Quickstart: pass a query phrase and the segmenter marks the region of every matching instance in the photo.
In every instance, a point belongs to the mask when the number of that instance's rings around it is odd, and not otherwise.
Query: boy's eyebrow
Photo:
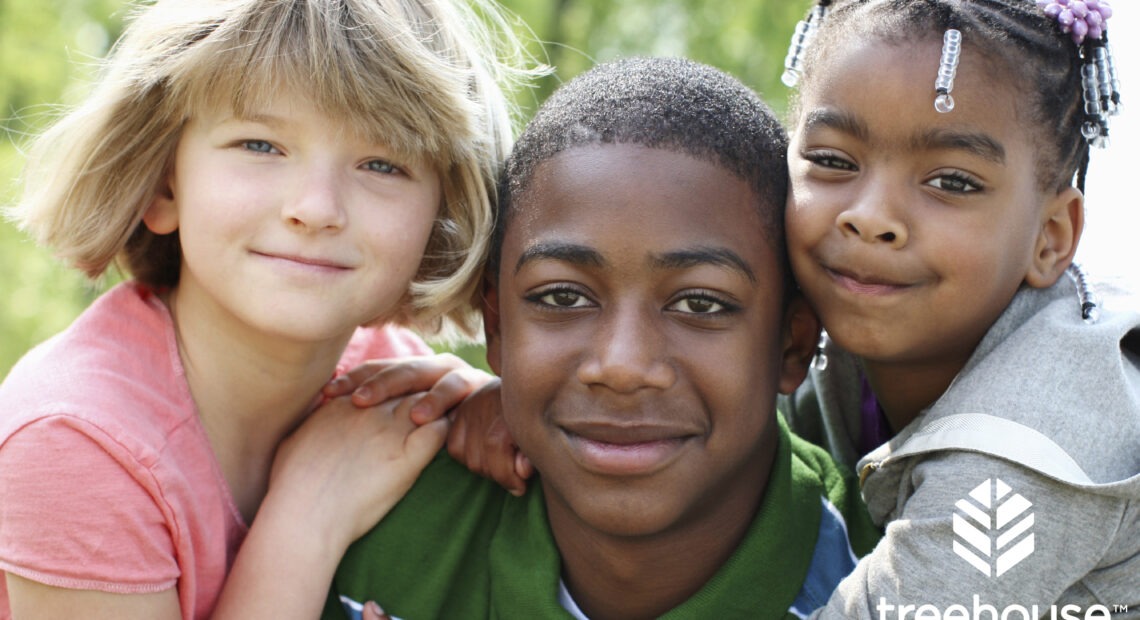
[[[595,250],[583,245],[568,243],[539,243],[526,248],[519,257],[515,267],[515,274],[527,263],[536,260],[544,259],[564,261],[583,266],[600,267],[605,265],[605,259]]]
[[[689,249],[673,251],[653,256],[651,260],[654,267],[660,269],[686,269],[701,265],[711,265],[725,268],[739,273],[755,284],[756,280],[754,272],[745,260],[737,253],[726,248],[701,246]]]
[[[1005,151],[1003,145],[984,133],[961,131],[947,129],[933,128],[917,136],[914,142],[915,148],[924,150],[939,149],[964,150],[972,154],[999,164],[1005,164]]]

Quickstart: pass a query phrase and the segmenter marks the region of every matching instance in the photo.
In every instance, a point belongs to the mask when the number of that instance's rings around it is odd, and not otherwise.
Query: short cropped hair
[[[521,134],[501,176],[499,209],[487,272],[496,276],[503,235],[513,209],[529,186],[539,164],[570,148],[595,144],[629,144],[674,151],[720,166],[748,183],[753,190],[767,239],[777,250],[787,275],[783,222],[788,183],[786,152],[788,137],[771,110],[756,93],[735,78],[713,67],[681,58],[631,58],[597,66],[562,86],[545,102]]]
[[[177,233],[158,236],[140,222],[170,165],[184,123],[196,113],[230,108],[239,118],[284,92],[304,95],[320,111],[361,135],[388,145],[399,156],[434,166],[442,180],[442,202],[420,267],[399,320],[437,329],[446,317],[468,334],[477,329],[476,296],[491,226],[496,176],[512,140],[511,111],[500,86],[523,75],[521,47],[493,0],[161,0],[138,10],[105,62],[102,78],[86,101],[61,118],[32,144],[25,172],[23,201],[8,212],[21,228],[93,279],[100,277],[113,262],[136,279],[157,288],[177,285],[182,257]]]

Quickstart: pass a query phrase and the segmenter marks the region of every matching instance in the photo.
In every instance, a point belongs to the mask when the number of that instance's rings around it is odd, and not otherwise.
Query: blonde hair
[[[93,279],[100,277],[113,262],[145,284],[158,287],[176,286],[182,263],[178,234],[157,236],[140,223],[173,159],[182,126],[191,115],[215,106],[229,106],[241,117],[281,92],[306,93],[318,109],[364,136],[381,141],[401,155],[436,166],[442,180],[442,204],[422,262],[397,319],[436,332],[448,321],[470,335],[478,324],[475,302],[493,220],[496,175],[513,139],[511,110],[501,87],[525,78],[523,49],[494,0],[160,0],[138,12],[105,61],[103,77],[87,100],[55,123],[32,144],[24,174],[24,198],[8,213],[21,228]]]

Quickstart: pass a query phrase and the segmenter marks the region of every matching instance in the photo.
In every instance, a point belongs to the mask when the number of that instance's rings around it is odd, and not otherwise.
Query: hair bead
[[[825,14],[826,8],[822,3],[811,10],[804,20],[798,22],[794,31],[784,63],[785,69],[781,77],[782,84],[790,88],[795,87],[798,82],[802,72],[802,58],[815,34]]]
[[[1114,62],[1107,46],[1107,20],[1114,14],[1107,0],[1036,0],[1037,5],[1045,15],[1056,22],[1063,33],[1069,34],[1072,40],[1080,47],[1083,108],[1086,118],[1081,127],[1081,134],[1091,146],[1104,147],[1108,142],[1108,130],[1107,117],[1117,113],[1120,100],[1119,83],[1116,78]]]
[[[948,113],[954,109],[955,103],[951,94],[961,51],[961,32],[955,29],[949,29],[945,32],[938,74],[935,83],[935,89],[938,94],[934,103],[935,109],[940,113]]]
[[[1105,23],[1112,15],[1112,10],[1107,0],[1036,0],[1037,6],[1042,9],[1045,14],[1059,24],[1062,32],[1069,34],[1077,45],[1081,45],[1087,38],[1095,40],[1101,39],[1104,33]]]
[[[1109,113],[1112,115],[1118,114],[1121,103],[1120,92],[1119,94],[1120,85],[1116,69],[1114,58],[1108,45],[1107,36],[1105,38],[1103,46],[1105,50],[1106,60],[1108,71],[1111,95],[1110,93],[1110,99],[1113,104]]]
[[[820,331],[820,336],[817,342],[815,354],[812,360],[812,367],[818,371],[825,371],[829,364],[829,359],[827,351],[830,341],[827,331],[825,329]]]
[[[1075,262],[1069,265],[1066,271],[1069,276],[1073,281],[1077,289],[1078,297],[1082,319],[1089,324],[1097,322],[1100,316],[1099,301],[1095,293],[1088,282],[1087,276],[1083,269]]]
[[[1119,84],[1115,77],[1115,73],[1111,55],[1106,45],[1097,45],[1093,51],[1093,61],[1096,65],[1099,82],[1098,87],[1101,100],[1102,113],[1106,115],[1114,115],[1118,113],[1119,94],[1117,90]]]

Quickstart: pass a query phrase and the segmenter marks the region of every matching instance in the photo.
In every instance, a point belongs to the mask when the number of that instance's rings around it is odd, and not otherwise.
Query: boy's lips
[[[670,424],[614,424],[590,422],[566,424],[560,427],[568,440],[575,459],[585,468],[595,473],[606,475],[644,475],[659,469],[671,461],[683,448],[689,440],[696,438],[700,433],[694,429]]]

